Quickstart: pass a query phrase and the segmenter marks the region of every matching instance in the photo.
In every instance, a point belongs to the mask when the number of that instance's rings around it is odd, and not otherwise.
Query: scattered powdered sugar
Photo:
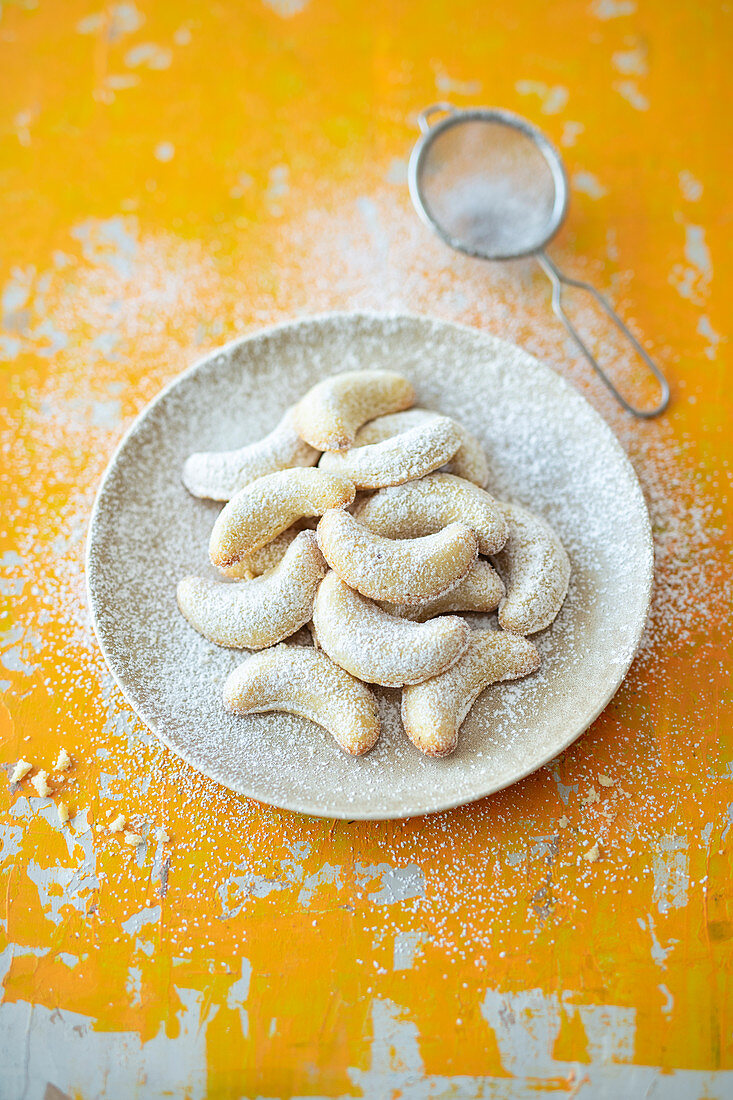
[[[149,723],[200,769],[233,785],[280,803],[308,809],[325,805],[334,813],[389,813],[442,801],[458,801],[551,755],[600,709],[629,663],[646,607],[651,552],[641,499],[628,464],[613,439],[571,390],[515,347],[472,332],[416,318],[365,314],[285,326],[258,339],[214,354],[198,372],[184,376],[152,407],[128,439],[123,456],[106,480],[92,530],[89,584],[102,641],[133,702]],[[467,721],[457,754],[439,764],[418,758],[401,733],[398,703],[385,698],[384,736],[372,754],[357,762],[342,758],[319,736],[314,757],[306,751],[315,736],[292,719],[257,716],[234,720],[221,713],[220,684],[242,657],[225,651],[208,657],[201,671],[202,644],[177,614],[171,579],[204,560],[213,507],[188,496],[177,475],[183,457],[214,429],[223,447],[281,415],[283,371],[291,384],[290,400],[337,364],[350,365],[349,358],[378,365],[386,361],[416,384],[421,401],[462,421],[487,447],[496,493],[530,502],[557,528],[572,558],[574,583],[559,618],[537,643],[543,655],[543,670],[519,694],[497,689],[481,699]],[[319,525],[319,542],[328,561],[339,552],[338,572],[367,595],[386,595],[369,590],[369,555],[404,549],[411,563],[405,574],[395,559],[395,584],[413,572],[414,556],[425,549],[421,541],[386,542],[370,534],[345,511],[329,511]],[[417,574],[435,590],[447,587],[467,571],[462,552],[476,556],[476,536],[461,525],[424,537],[431,547]],[[361,537],[360,553],[346,543],[344,524]],[[358,579],[345,572],[359,560],[364,566]],[[297,470],[299,479],[316,478],[317,471]],[[567,403],[572,403],[572,432],[568,427]]]
[[[582,915],[604,894],[631,893],[636,875],[651,876],[648,854],[665,831],[704,825],[701,797],[720,780],[715,745],[707,733],[718,686],[704,672],[724,660],[723,625],[731,600],[726,558],[727,467],[702,465],[700,447],[682,434],[676,412],[686,401],[685,378],[670,347],[657,347],[657,356],[678,379],[671,415],[649,424],[627,418],[589,371],[550,312],[547,287],[528,262],[484,266],[453,254],[419,225],[403,193],[374,184],[369,195],[311,193],[312,211],[272,228],[269,262],[287,274],[287,280],[259,279],[251,264],[224,266],[207,246],[138,230],[133,219],[119,219],[134,244],[129,270],[94,252],[105,223],[89,221],[84,258],[72,239],[53,267],[32,276],[22,351],[44,368],[54,347],[53,370],[40,372],[25,394],[24,430],[6,445],[2,489],[17,541],[1,562],[3,579],[12,589],[18,641],[12,642],[13,684],[5,699],[15,714],[27,695],[52,696],[66,737],[86,737],[90,759],[109,773],[105,790],[118,806],[136,805],[135,830],[163,803],[174,825],[176,921],[167,933],[170,950],[197,956],[215,941],[239,949],[248,913],[271,903],[252,884],[264,875],[276,890],[300,890],[305,875],[317,876],[321,858],[347,863],[354,848],[364,860],[386,860],[402,869],[417,863],[422,885],[393,911],[378,904],[368,870],[346,871],[345,895],[359,907],[359,919],[388,968],[393,935],[406,921],[430,927],[431,951],[446,959],[470,958],[478,969],[515,944],[518,919],[532,942],[555,908]],[[83,541],[97,482],[120,430],[159,388],[203,352],[233,336],[287,316],[336,308],[410,309],[465,322],[514,341],[568,378],[601,410],[632,459],[649,505],[654,530],[656,582],[646,632],[625,686],[603,720],[562,757],[517,787],[456,813],[439,813],[418,823],[351,827],[285,814],[238,796],[211,782],[153,739],[114,686],[88,624],[84,592]],[[195,425],[193,450],[240,446],[274,427],[288,399],[278,392],[245,435],[231,415],[225,440],[206,409]],[[639,367],[582,299],[574,316],[622,384],[643,388]],[[394,717],[400,694],[386,689],[379,699],[389,756],[348,762],[377,790],[383,773],[409,751]],[[213,694],[222,687],[220,653],[180,622],[187,649],[180,677]],[[530,494],[553,524],[566,505],[549,491],[528,426],[517,421]],[[127,852],[120,882],[106,869],[107,900],[96,916],[102,936],[118,933],[109,909],[110,890],[123,899],[138,866]],[[588,848],[596,837],[602,842],[604,875],[573,866],[574,847]],[[332,760],[317,737],[309,748],[314,782],[327,781]],[[169,566],[168,586],[206,562],[190,548]],[[204,545],[218,508],[198,501],[204,519],[189,531],[189,547]],[[585,798],[600,762],[617,784],[594,803]],[[568,255],[572,272],[604,286],[605,268]],[[514,742],[517,733],[501,714],[490,714],[492,740]],[[502,685],[503,705],[516,712],[528,684]],[[695,694],[676,706],[693,655],[698,673]],[[491,745],[477,739],[472,746],[477,766],[491,766]],[[298,719],[283,719],[278,747],[301,734]],[[657,699],[663,699],[674,728],[656,733]],[[623,303],[630,276],[616,272],[611,294]],[[153,868],[157,889],[166,894],[169,858]],[[575,562],[581,549],[563,522],[561,532]],[[624,516],[617,516],[614,550],[624,549]],[[563,642],[582,639],[560,613]],[[242,373],[242,406],[251,395],[250,375]],[[178,470],[188,451],[163,455]],[[433,783],[444,782],[446,761],[434,766]],[[566,827],[557,833],[552,816],[562,812]],[[164,604],[170,623],[178,613],[172,600]],[[471,409],[456,403],[455,414],[467,420]],[[491,418],[491,403],[472,420]],[[575,600],[578,577],[572,578],[569,600]],[[450,383],[440,409],[449,411]],[[271,751],[262,722],[263,750]],[[195,899],[195,919],[184,904]]]

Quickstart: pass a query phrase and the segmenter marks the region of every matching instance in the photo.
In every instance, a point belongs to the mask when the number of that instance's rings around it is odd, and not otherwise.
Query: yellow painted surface
[[[2,207],[2,464],[2,760],[9,775],[19,757],[51,772],[60,744],[74,757],[49,799],[37,798],[30,780],[3,786],[3,928],[0,1093],[3,1097],[389,1097],[585,1095],[720,1097],[733,1095],[730,852],[733,782],[729,685],[731,377],[726,331],[730,298],[730,17],[722,4],[655,0],[352,3],[322,0],[96,3],[27,0],[3,6],[0,28],[0,188]],[[294,314],[352,307],[407,308],[464,321],[512,338],[573,379],[615,427],[635,464],[652,508],[658,544],[657,591],[648,636],[626,683],[593,728],[561,759],[498,797],[432,818],[390,823],[330,823],[270,809],[215,787],[154,743],[111,684],[86,621],[82,543],[96,483],[124,427],[166,381],[217,343]],[[662,422],[639,424],[619,413],[573,355],[549,309],[548,288],[530,262],[486,266],[452,255],[422,227],[410,207],[403,175],[420,107],[446,96],[459,104],[492,103],[519,111],[543,127],[562,149],[573,185],[572,212],[552,252],[570,271],[594,279],[645,337],[674,380],[673,408]],[[626,381],[644,387],[597,317],[581,301],[577,316]],[[103,828],[120,813],[147,841],[135,851]],[[57,802],[67,802],[73,822],[61,831]],[[601,860],[581,859],[598,840]]]

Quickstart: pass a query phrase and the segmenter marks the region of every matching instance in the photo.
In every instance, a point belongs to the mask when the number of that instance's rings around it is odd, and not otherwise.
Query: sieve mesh
[[[530,135],[502,121],[485,118],[461,118],[432,134],[418,165],[417,180],[423,204],[430,218],[455,247],[484,258],[498,259],[532,252],[543,246],[557,228],[558,197],[552,171],[540,147]]]

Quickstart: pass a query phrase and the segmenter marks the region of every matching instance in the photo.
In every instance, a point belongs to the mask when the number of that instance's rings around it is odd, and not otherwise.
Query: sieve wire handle
[[[431,128],[430,118],[436,113],[453,114],[456,112],[456,107],[452,104],[445,101],[432,104],[421,111],[417,117],[417,124],[422,134],[426,134]]]
[[[552,308],[592,367],[620,404],[631,414],[642,419],[650,419],[660,414],[667,408],[670,397],[670,389],[666,377],[618,315],[604,296],[590,284],[570,277],[562,273],[546,253],[541,250],[534,255],[552,284]],[[570,286],[587,292],[591,294],[614,324],[644,361],[659,384],[661,395],[657,405],[649,409],[641,409],[633,405],[621,394],[605,371],[600,365],[567,315],[562,303],[563,286]]]

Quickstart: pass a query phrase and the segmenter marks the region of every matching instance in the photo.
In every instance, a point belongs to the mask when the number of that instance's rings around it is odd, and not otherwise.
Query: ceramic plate
[[[416,316],[347,313],[298,320],[241,339],[208,356],[174,381],[142,412],[118,447],[102,480],[91,520],[86,569],[94,625],[109,667],[131,706],[162,741],[201,772],[243,795],[304,813],[352,819],[412,816],[459,805],[506,787],[556,756],[587,728],[620,686],[639,643],[650,601],[653,555],[649,520],[641,489],[628,459],[604,420],[564,380],[515,345],[475,330]],[[484,442],[490,458],[492,492],[535,508],[556,527],[569,553],[573,569],[569,595],[554,625],[534,639],[542,655],[542,671],[526,680],[494,686],[481,696],[464,724],[456,754],[443,760],[427,759],[411,746],[400,727],[398,690],[377,689],[384,732],[375,750],[358,760],[343,755],[324,730],[299,718],[275,714],[237,718],[224,713],[220,690],[226,676],[247,654],[211,645],[192,630],[178,612],[174,587],[182,575],[208,572],[207,537],[221,505],[192,498],[180,483],[181,466],[190,451],[230,449],[261,437],[274,426],[288,405],[324,375],[355,368],[391,368],[413,381],[422,405],[457,417]],[[476,625],[492,625],[488,617],[475,619]]]

